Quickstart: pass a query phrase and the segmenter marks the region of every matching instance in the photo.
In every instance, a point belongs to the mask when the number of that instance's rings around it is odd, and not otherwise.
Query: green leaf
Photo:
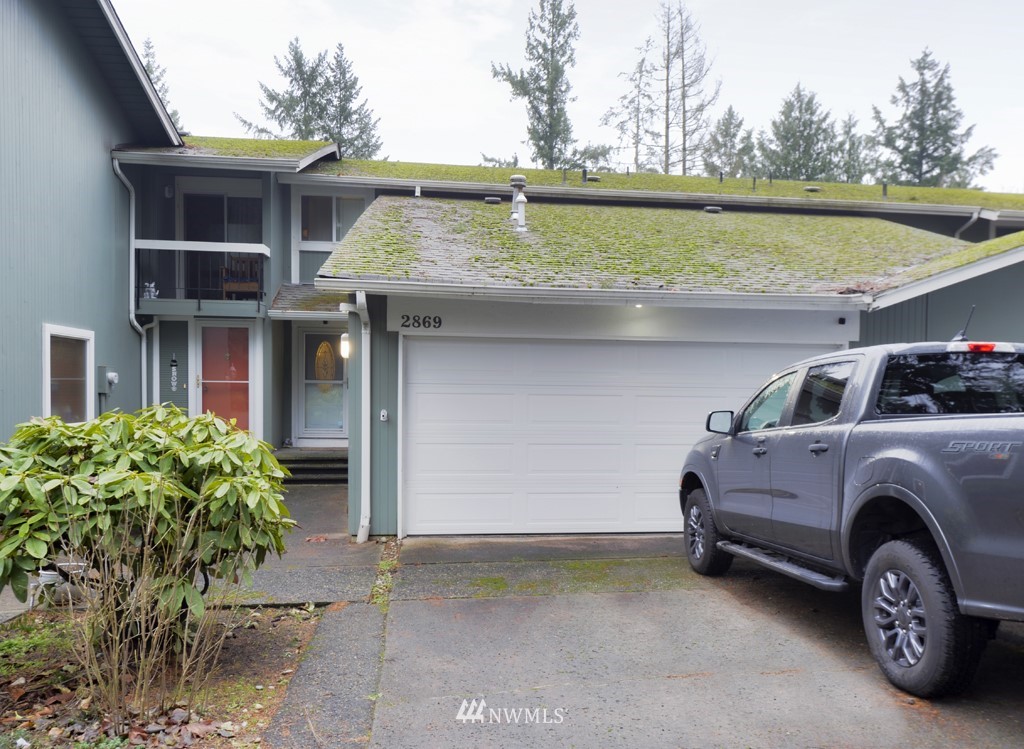
[[[15,567],[9,572],[8,583],[17,599],[23,603],[27,601],[29,576],[23,569]]]
[[[199,592],[193,585],[189,584],[184,587],[184,595],[191,613],[196,619],[202,617],[205,611],[205,606],[202,595]]]
[[[30,537],[25,539],[24,544],[25,551],[31,556],[37,559],[42,559],[46,556],[48,549],[47,543],[36,537]]]

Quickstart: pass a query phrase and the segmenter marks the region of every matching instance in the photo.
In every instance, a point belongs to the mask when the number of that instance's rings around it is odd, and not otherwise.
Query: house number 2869
[[[432,316],[428,315],[412,315],[402,314],[400,328],[429,329],[437,329],[442,327],[442,317],[437,315]]]

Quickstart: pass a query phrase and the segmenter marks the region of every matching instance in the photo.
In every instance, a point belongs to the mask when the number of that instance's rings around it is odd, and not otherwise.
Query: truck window
[[[754,399],[743,413],[740,421],[739,432],[771,428],[777,426],[796,375],[796,373],[790,373],[770,382]]]
[[[1024,411],[1024,356],[1014,353],[960,353],[945,352],[932,354],[908,354],[889,357],[876,405],[876,413],[883,415],[914,414],[963,414],[1018,413]]]
[[[809,369],[798,397],[792,421],[792,425],[799,425],[817,423],[829,420],[839,414],[842,400],[847,384],[854,370],[854,362],[837,362],[816,366]]]

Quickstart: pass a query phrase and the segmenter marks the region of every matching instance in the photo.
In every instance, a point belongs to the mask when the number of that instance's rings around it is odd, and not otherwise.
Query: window
[[[94,335],[91,331],[44,324],[43,335],[43,416],[57,415],[67,422],[80,422],[94,418]]]
[[[829,420],[839,414],[843,395],[854,368],[854,362],[837,362],[817,366],[810,368],[796,403],[792,424],[797,425],[817,423]]]
[[[883,415],[914,414],[943,414],[1024,413],[1024,355],[1003,353],[941,353],[932,354],[909,354],[890,357],[876,404],[876,413]]]
[[[744,412],[741,418],[739,432],[771,428],[777,426],[785,406],[790,391],[797,373],[790,373],[779,378],[768,384],[754,399]]]
[[[262,243],[262,210],[260,198],[242,197],[235,197],[224,195],[186,194],[183,199],[184,221],[184,240],[189,241]]]
[[[365,201],[361,198],[348,198],[314,195],[302,195],[301,200],[301,241],[320,242],[329,242],[340,241],[350,229],[365,207]]]

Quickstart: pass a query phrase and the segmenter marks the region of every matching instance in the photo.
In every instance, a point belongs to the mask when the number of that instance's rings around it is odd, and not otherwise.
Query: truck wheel
[[[733,556],[717,547],[717,543],[721,538],[716,527],[710,504],[703,489],[696,489],[690,492],[684,505],[685,539],[688,559],[692,568],[701,575],[716,576],[725,573],[732,564]]]
[[[892,541],[882,545],[874,553],[867,566],[862,592],[862,617],[870,649],[884,674],[895,686],[916,696],[929,697],[957,694],[965,690],[972,680],[989,636],[985,621],[961,614],[957,606],[956,596],[937,549],[929,539],[913,538]]]

